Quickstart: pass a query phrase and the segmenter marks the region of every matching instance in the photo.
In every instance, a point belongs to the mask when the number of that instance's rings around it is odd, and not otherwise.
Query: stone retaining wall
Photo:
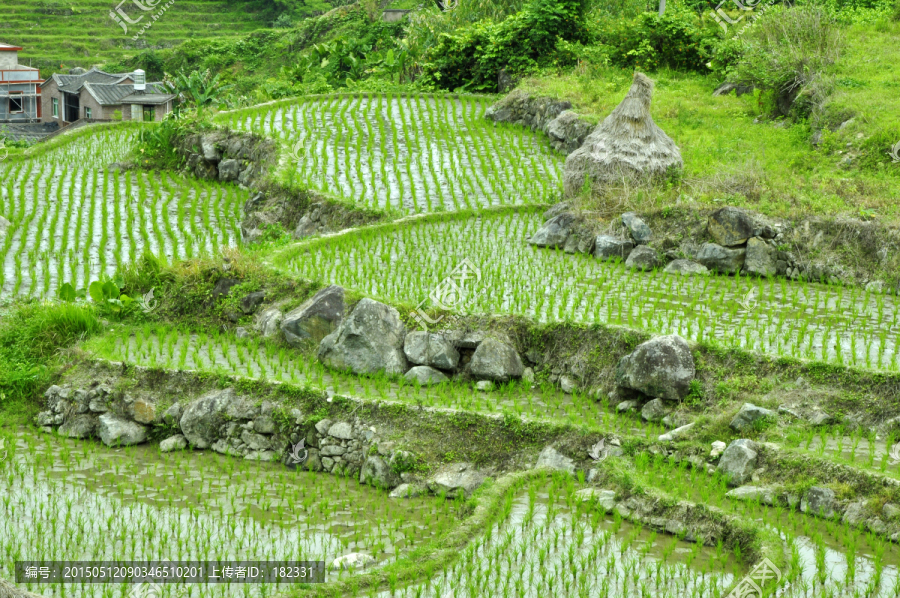
[[[567,155],[578,149],[596,125],[583,119],[575,112],[571,110],[572,106],[571,102],[547,97],[532,96],[520,90],[515,90],[486,111],[485,117],[496,122],[504,122],[528,127],[547,134],[554,148]]]

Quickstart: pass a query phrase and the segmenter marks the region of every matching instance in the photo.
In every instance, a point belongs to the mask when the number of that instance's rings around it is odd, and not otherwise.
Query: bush
[[[428,51],[423,69],[423,84],[452,89],[464,88],[469,90],[496,91],[499,70],[505,69],[512,74],[523,74],[543,65],[549,64],[558,58],[557,41],[580,42],[589,41],[585,21],[586,0],[530,0],[523,10],[499,23],[483,20],[461,29],[455,33],[442,34],[437,44]]]
[[[662,67],[700,71],[706,71],[708,59],[719,39],[716,30],[703,27],[699,16],[686,7],[676,5],[668,8],[662,17],[655,12],[645,12],[630,20],[610,20],[603,23],[597,33],[598,40],[611,48],[610,58],[613,64],[621,67],[652,71]]]
[[[41,387],[47,383],[49,376],[48,364],[58,351],[89,335],[99,332],[101,325],[91,307],[64,303],[60,304],[33,303],[18,307],[4,319],[0,329],[0,405],[21,400],[34,398]]]
[[[731,70],[729,80],[752,83],[756,87],[774,92],[778,113],[788,115],[795,100],[803,88],[822,78],[828,68],[838,59],[842,43],[841,34],[835,22],[823,11],[816,7],[805,6],[780,10],[772,8],[751,25],[742,38],[743,56]],[[814,103],[804,102],[796,116],[807,116]]]

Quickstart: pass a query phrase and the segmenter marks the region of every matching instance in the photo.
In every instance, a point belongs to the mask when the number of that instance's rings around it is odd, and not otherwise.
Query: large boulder
[[[684,259],[675,259],[667,265],[663,271],[670,274],[678,274],[683,276],[702,275],[708,275],[709,271],[707,267],[699,263]]]
[[[757,406],[750,403],[744,403],[742,407],[732,420],[729,425],[734,430],[740,432],[751,430],[758,421],[768,418],[775,418],[776,414],[774,411]]]
[[[564,167],[564,190],[567,197],[574,197],[580,193],[587,178],[594,188],[610,185],[620,185],[623,179],[644,180],[668,176],[672,170],[683,169],[683,162],[678,146],[651,120],[650,109],[653,87],[652,81],[642,73],[635,73],[632,86],[624,99],[585,140],[582,146],[567,157]]]
[[[805,496],[801,499],[800,510],[804,513],[809,513],[824,518],[832,518],[835,514],[835,505],[836,495],[834,491],[829,488],[813,486],[809,489]]]
[[[717,470],[721,474],[726,477],[729,486],[740,486],[750,480],[753,472],[756,468],[758,460],[757,444],[742,438],[732,442],[725,450],[720,457]]]
[[[489,337],[480,343],[473,355],[470,364],[470,372],[475,378],[486,379],[501,382],[506,382],[513,378],[520,378],[524,372],[524,365],[516,350],[502,341]]]
[[[739,272],[744,264],[746,252],[744,248],[734,249],[730,249],[714,243],[704,243],[695,256],[695,260],[710,270],[714,270],[722,274],[729,274]]]
[[[658,268],[661,263],[660,257],[656,250],[646,245],[639,245],[631,252],[625,262],[625,266],[630,269],[651,270]]]
[[[455,463],[444,466],[440,469],[427,480],[426,485],[433,494],[445,494],[451,497],[459,495],[469,496],[485,481],[486,476],[467,463]]]
[[[641,415],[644,420],[653,423],[658,423],[672,411],[672,407],[662,399],[657,398],[650,401],[644,405],[641,411]]]
[[[634,242],[631,240],[622,239],[606,235],[599,235],[595,238],[593,254],[595,258],[606,261],[619,260],[623,262],[627,259],[634,248]]]
[[[147,431],[145,426],[123,418],[111,413],[104,413],[98,417],[97,433],[100,437],[102,442],[108,446],[129,446],[139,444],[145,442],[147,438]]]
[[[263,337],[270,338],[275,336],[280,329],[281,322],[283,321],[283,313],[277,307],[271,307],[264,310],[258,315],[256,323],[256,328]]]
[[[681,400],[689,393],[691,381],[695,378],[696,371],[693,356],[687,342],[676,334],[654,338],[641,344],[631,353],[620,360],[616,369],[616,382],[618,386],[639,391],[649,396],[671,400]]]
[[[551,141],[551,145],[556,149],[567,155],[571,153],[580,147],[591,130],[592,124],[580,118],[578,114],[570,110],[565,110],[556,117],[546,124],[544,129]]]
[[[578,218],[570,212],[564,212],[555,216],[549,220],[530,238],[528,242],[533,245],[540,247],[564,247],[566,240],[573,231],[577,222]]]
[[[572,459],[562,454],[552,447],[549,446],[544,448],[538,457],[535,468],[546,468],[574,473],[575,469],[575,464]]]
[[[422,386],[429,386],[443,383],[449,381],[449,378],[441,372],[429,366],[414,366],[403,376],[407,381],[416,383]]]
[[[745,272],[759,276],[764,277],[774,276],[777,272],[777,250],[762,239],[754,237],[748,240],[746,248],[744,267]]]
[[[205,449],[210,447],[219,437],[219,431],[226,418],[227,412],[230,405],[240,401],[233,388],[211,391],[189,404],[184,410],[179,423],[180,429],[190,444],[196,448]]]
[[[98,419],[95,415],[84,414],[72,416],[68,419],[59,427],[58,432],[60,435],[71,438],[84,439],[92,437],[95,433],[99,424]]]
[[[649,243],[652,239],[652,232],[649,226],[635,212],[627,212],[621,215],[622,224],[628,231],[633,240],[639,245]]]
[[[337,328],[344,316],[345,309],[344,290],[341,286],[331,285],[319,291],[311,298],[298,307],[284,315],[280,327],[288,343],[296,347],[302,347],[318,343]]]
[[[406,329],[396,309],[365,297],[359,302],[349,316],[343,319],[337,329],[322,340],[317,353],[318,358],[327,365],[335,369],[348,370],[356,374],[369,374],[380,372],[391,374],[403,374],[410,368],[402,347],[406,336]]]
[[[419,331],[414,331],[407,334],[404,343],[404,352],[411,363],[428,366],[441,369],[451,370],[457,367],[460,356],[450,339],[445,335]]]
[[[732,247],[742,245],[748,241],[754,234],[756,226],[752,218],[742,210],[732,207],[725,207],[718,210],[709,216],[707,228],[710,235],[719,246]]]
[[[359,482],[362,484],[367,484],[384,489],[391,489],[399,485],[401,482],[400,476],[380,456],[368,456],[361,469]]]

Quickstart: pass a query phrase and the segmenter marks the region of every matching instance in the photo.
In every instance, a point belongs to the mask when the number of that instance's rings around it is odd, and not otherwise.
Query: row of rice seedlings
[[[469,384],[453,383],[423,387],[402,379],[379,376],[361,377],[328,369],[312,356],[283,346],[250,338],[239,339],[232,334],[215,330],[196,334],[186,330],[152,323],[136,329],[120,329],[89,341],[84,349],[104,359],[156,368],[201,371],[310,386],[338,394],[372,400],[393,400],[426,407],[447,407],[489,413],[500,413],[596,426],[611,432],[641,433],[648,438],[654,438],[665,431],[661,426],[638,422],[634,419],[611,412],[605,399],[598,404],[596,399],[586,392],[578,391],[568,395],[546,380],[531,383],[521,380],[499,385],[490,393],[473,392]]]
[[[11,295],[54,296],[58,287],[67,281],[81,287],[102,274],[112,274],[121,264],[133,261],[146,250],[163,257],[178,259],[212,254],[223,246],[233,246],[239,242],[240,211],[248,193],[233,186],[166,174],[88,169],[57,160],[55,151],[34,160],[16,162],[7,169],[0,194],[0,212],[13,224],[0,243],[0,292]]]
[[[398,208],[412,213],[551,201],[559,192],[562,160],[541,136],[520,127],[496,126],[482,117],[489,103],[488,99],[437,99],[424,96],[400,97],[373,94],[356,97],[337,96],[300,99],[295,103],[232,112],[222,118],[231,128],[282,139],[289,151],[290,178],[370,208]]]
[[[641,453],[634,458],[635,469],[646,484],[662,486],[667,493],[699,503],[719,508],[744,520],[775,528],[790,544],[791,554],[788,571],[783,571],[785,587],[780,595],[793,598],[878,596],[886,598],[896,596],[900,588],[900,549],[882,536],[854,527],[837,519],[820,519],[783,506],[769,507],[757,501],[733,501],[725,496],[730,489],[725,478],[717,474],[711,475],[699,469],[692,468],[686,459],[678,462],[660,455]]]
[[[882,438],[873,430],[860,426],[849,428],[843,425],[814,427],[810,426],[789,428],[784,435],[784,446],[855,467],[888,474],[896,478],[900,471],[900,445],[896,445],[900,439],[895,432],[886,438]]]
[[[291,247],[275,259],[301,277],[342,285],[384,301],[419,304],[466,258],[480,270],[480,279],[468,295],[464,306],[470,313],[519,314],[545,322],[560,321],[615,324],[731,346],[778,356],[821,361],[873,369],[898,370],[897,333],[900,313],[890,295],[875,294],[859,289],[786,280],[727,276],[683,277],[658,271],[640,272],[589,257],[527,246],[526,240],[543,222],[536,213],[500,213],[468,218],[453,217],[397,226],[384,226]]]
[[[721,546],[710,548],[624,522],[618,513],[607,515],[590,503],[582,503],[576,493],[581,484],[572,477],[559,474],[530,481],[518,494],[508,494],[497,521],[464,550],[455,564],[441,572],[426,569],[419,583],[400,589],[391,579],[379,595],[374,591],[351,591],[352,596],[376,595],[394,598],[497,596],[501,597],[582,596],[603,597],[658,596],[663,597],[720,596],[733,579],[731,557]]]
[[[121,450],[106,449],[88,441],[77,441],[23,432],[15,439],[15,457],[0,467],[0,576],[10,578],[16,560],[323,560],[327,562],[350,552],[367,552],[380,563],[388,563],[417,544],[445,535],[459,518],[462,503],[444,498],[388,499],[385,494],[349,478],[289,470],[279,465],[261,464],[208,453],[185,452],[162,455],[153,447],[132,447]],[[132,589],[126,584],[24,585],[47,596],[96,597],[110,598],[124,596]],[[200,598],[232,596],[227,585],[196,585],[183,587],[187,596]],[[278,590],[273,584],[253,584],[240,587],[249,596],[268,596]],[[335,578],[346,574],[332,571],[328,576]]]

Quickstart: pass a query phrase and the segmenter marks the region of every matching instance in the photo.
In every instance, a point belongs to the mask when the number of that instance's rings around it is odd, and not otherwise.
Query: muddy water
[[[394,208],[409,212],[418,212],[545,202],[559,189],[562,157],[554,153],[542,136],[519,128],[497,127],[482,117],[488,103],[469,100],[425,98],[394,98],[374,96],[358,98],[330,98],[304,101],[242,119],[237,126],[245,130],[264,129],[269,135],[282,137],[292,149],[291,161],[297,177],[311,185],[369,207]]]
[[[897,348],[900,314],[893,296],[869,294],[862,290],[783,280],[765,280],[719,276],[684,277],[657,272],[640,273],[586,256],[532,247],[525,242],[543,223],[540,215],[507,213],[443,222],[432,221],[348,236],[344,240],[308,243],[309,252],[285,251],[285,265],[298,275],[359,290],[369,296],[416,305],[425,299],[466,258],[478,269],[481,278],[472,284],[464,307],[469,313],[518,314],[546,322],[559,321],[618,324],[668,334],[675,333],[694,340],[711,340],[773,355],[819,360],[871,369],[896,370],[900,365],[900,353]]]
[[[330,560],[349,553],[362,552],[372,555],[380,565],[447,530],[459,516],[456,503],[435,498],[396,500],[355,481],[328,475],[291,471],[278,464],[251,463],[206,452],[159,453],[156,447],[144,446],[113,451],[94,442],[70,441],[21,429],[15,435],[15,455],[0,471],[0,576],[10,579],[14,560],[205,560],[217,558],[256,560]],[[46,596],[118,596],[128,586],[67,585],[65,595],[57,584],[30,587]],[[191,597],[232,595],[224,586],[188,585]],[[252,584],[241,587],[252,597],[274,592],[274,586]]]

